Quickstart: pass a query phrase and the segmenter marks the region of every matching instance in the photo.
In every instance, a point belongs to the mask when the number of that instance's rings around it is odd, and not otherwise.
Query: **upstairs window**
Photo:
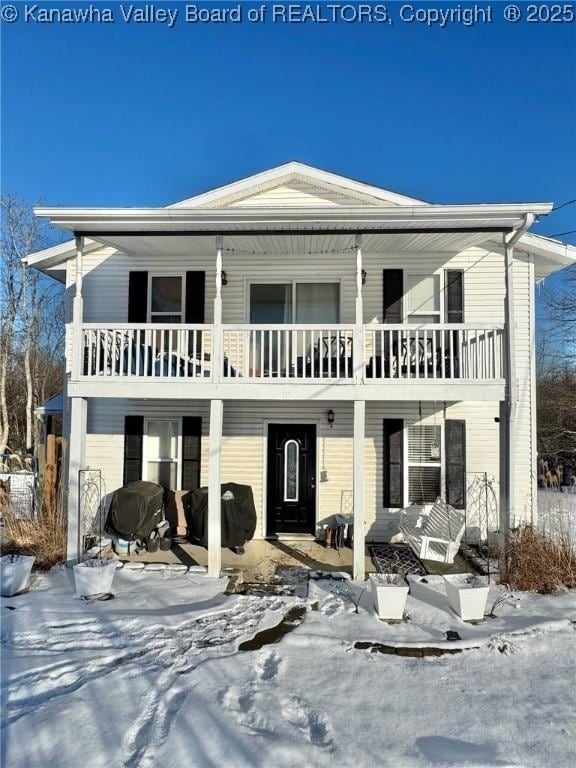
[[[406,303],[407,321],[411,324],[428,324],[439,323],[441,319],[440,275],[408,274],[406,280]]]
[[[432,504],[441,494],[441,468],[442,464],[441,445],[441,427],[437,425],[410,425],[407,430],[408,436],[408,503],[413,504]]]
[[[181,275],[164,276],[156,275],[150,275],[149,281],[149,323],[183,323],[184,300],[183,295],[183,279]]]

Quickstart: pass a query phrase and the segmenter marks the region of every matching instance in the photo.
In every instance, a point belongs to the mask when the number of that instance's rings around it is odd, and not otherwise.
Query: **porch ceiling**
[[[354,248],[354,234],[312,233],[296,234],[288,232],[281,234],[223,234],[224,258],[234,253],[267,256],[328,254]],[[498,232],[431,232],[422,233],[382,234],[364,233],[362,250],[366,253],[380,253],[417,252],[453,254],[474,246],[501,245],[503,236]],[[163,234],[159,235],[94,233],[91,237],[101,243],[135,257],[204,256],[215,253],[215,240],[213,236],[187,234],[183,235]]]

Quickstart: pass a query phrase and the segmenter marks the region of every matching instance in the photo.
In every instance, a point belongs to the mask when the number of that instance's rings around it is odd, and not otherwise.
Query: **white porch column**
[[[364,494],[365,418],[365,401],[354,401],[353,461],[353,496],[354,518],[353,563],[353,579],[360,581],[365,580],[365,549]]]
[[[364,353],[363,332],[363,311],[362,278],[363,265],[362,256],[362,235],[358,233],[355,237],[356,261],[356,287],[355,320],[354,347],[353,352],[354,378],[356,382],[361,384],[363,376]]]
[[[220,469],[221,459],[222,432],[223,418],[223,400],[210,400],[209,465],[208,506],[208,575],[217,579],[221,574],[221,473]]]
[[[85,466],[85,446],[87,411],[87,399],[74,397],[70,401],[70,429],[68,447],[67,506],[67,546],[66,559],[68,564],[72,565],[78,562],[80,557],[80,509],[81,503],[80,472]]]
[[[73,301],[72,348],[72,378],[77,379],[81,373],[82,365],[82,333],[83,311],[82,283],[83,279],[83,262],[84,236],[76,235],[75,239],[76,243],[75,280],[75,293]]]
[[[212,350],[213,360],[213,382],[219,382],[222,377],[223,366],[222,343],[222,299],[221,295],[222,285],[222,258],[223,240],[222,236],[216,236],[216,266],[215,285],[216,291],[214,301]]]

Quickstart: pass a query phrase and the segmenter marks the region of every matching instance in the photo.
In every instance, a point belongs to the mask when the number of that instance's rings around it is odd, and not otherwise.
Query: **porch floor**
[[[271,582],[279,566],[304,566],[312,570],[345,571],[352,575],[353,559],[353,550],[346,547],[339,550],[328,548],[314,540],[259,540],[251,540],[246,544],[244,554],[239,555],[229,549],[222,549],[222,568],[226,571],[238,571],[243,573],[244,580]],[[190,566],[198,565],[207,567],[208,553],[204,547],[190,543],[183,538],[173,539],[171,551],[144,552],[122,557],[123,561],[180,563]],[[451,565],[426,560],[424,564],[429,573],[437,574],[465,572],[471,568],[459,553]],[[365,556],[365,571],[369,573],[378,571],[366,547]]]

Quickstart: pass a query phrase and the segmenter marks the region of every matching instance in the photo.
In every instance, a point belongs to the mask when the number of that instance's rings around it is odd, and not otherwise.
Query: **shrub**
[[[63,508],[62,492],[56,490],[56,485],[45,477],[44,486],[38,512],[32,517],[23,517],[10,503],[9,498],[3,496],[1,512],[3,523],[1,554],[13,554],[32,555],[36,557],[35,567],[44,570],[65,559],[66,549],[66,524]]]
[[[524,524],[511,532],[505,562],[504,580],[512,590],[535,591],[542,593],[552,592],[562,586],[572,588],[576,587],[576,557],[570,537],[561,533],[553,539],[541,533],[532,525]]]

